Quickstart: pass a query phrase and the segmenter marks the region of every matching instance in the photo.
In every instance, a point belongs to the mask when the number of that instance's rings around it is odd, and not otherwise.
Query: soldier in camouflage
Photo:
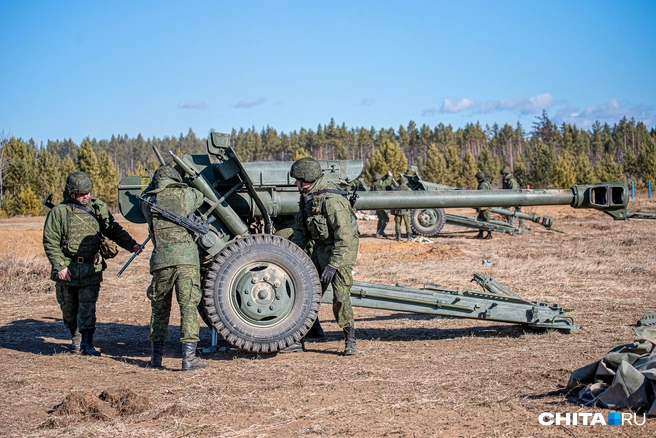
[[[483,172],[478,172],[475,176],[478,182],[477,190],[491,190],[491,186],[486,176]],[[481,221],[488,222],[490,221],[490,213],[489,208],[485,207],[477,208],[478,212],[477,219]],[[492,232],[488,230],[486,236],[485,233],[482,229],[476,237],[476,238],[483,239],[492,239]]]
[[[345,195],[339,188],[325,179],[320,164],[313,158],[303,158],[293,163],[290,174],[296,181],[296,185],[300,193],[300,210],[296,217],[292,241],[304,249],[309,245],[313,245],[312,258],[319,273],[323,292],[327,289],[328,285],[332,285],[334,295],[333,302],[333,314],[339,326],[343,329],[345,341],[345,355],[356,355],[354,319],[350,298],[350,290],[353,284],[352,267],[356,261],[359,242],[357,222],[354,211]],[[294,345],[287,350],[298,351],[302,346]]]
[[[150,365],[155,368],[161,368],[164,341],[167,338],[173,291],[175,287],[177,301],[180,308],[180,341],[182,345],[182,371],[206,368],[208,364],[196,357],[196,348],[199,341],[199,324],[197,316],[197,307],[201,300],[200,283],[200,263],[198,251],[193,232],[151,211],[149,205],[141,202],[141,207],[148,224],[149,231],[154,247],[150,262],[151,283],[147,291],[147,296],[151,302],[150,339],[152,350]],[[155,171],[151,185],[145,191],[143,196],[148,197],[161,208],[185,217],[197,210],[203,203],[203,196],[201,192],[184,184],[180,175],[172,166],[162,165]]]
[[[377,172],[374,176],[374,181],[372,187],[372,191],[382,191],[386,190],[393,185],[394,181],[391,171],[388,171],[384,178]],[[377,231],[375,237],[380,238],[387,237],[385,230],[386,227],[389,222],[389,216],[383,208],[382,210],[376,210],[377,218],[378,216]]]
[[[93,337],[96,327],[96,304],[101,283],[103,279],[102,272],[107,266],[100,253],[101,235],[112,240],[127,251],[134,252],[141,250],[139,244],[117,223],[104,202],[90,195],[94,184],[85,172],[75,172],[67,177],[62,203],[55,206],[48,214],[44,223],[43,238],[44,250],[51,264],[51,280],[55,281],[57,300],[61,308],[64,325],[70,332],[72,341],[71,352],[92,356],[100,356],[100,352],[93,347]]]
[[[513,190],[519,190],[520,186],[516,178],[512,174],[508,167],[504,167],[501,171],[502,179],[502,189]],[[514,223],[514,216],[508,216],[507,220],[511,227]],[[523,222],[520,218],[519,223],[520,230],[523,227]],[[516,206],[514,211],[521,212],[521,207]]]
[[[407,236],[408,241],[412,241],[413,237],[410,218],[410,209],[402,209],[400,210],[393,210],[392,212],[395,216],[395,224],[396,240],[400,241],[402,236],[401,231],[402,222],[405,222],[405,225]],[[403,191],[411,190],[408,186],[408,179],[401,174],[398,187],[394,189]]]

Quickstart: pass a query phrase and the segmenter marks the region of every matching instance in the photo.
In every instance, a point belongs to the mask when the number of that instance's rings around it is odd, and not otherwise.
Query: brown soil
[[[153,437],[205,436],[218,437],[285,436],[606,437],[655,437],[656,419],[648,419],[645,426],[539,426],[540,412],[603,412],[607,410],[581,406],[554,392],[564,385],[573,370],[601,358],[610,348],[634,340],[633,327],[643,313],[656,311],[656,239],[653,221],[616,222],[599,212],[559,207],[533,207],[527,211],[552,215],[561,234],[532,227],[532,233],[513,237],[496,234],[492,240],[475,240],[476,231],[447,226],[444,235],[426,244],[372,238],[375,221],[360,221],[362,235],[355,280],[386,284],[437,284],[450,289],[477,289],[469,281],[474,272],[493,277],[525,298],[571,307],[581,331],[568,335],[555,331],[537,332],[509,324],[355,308],[359,354],[346,358],[341,355],[344,340],[328,305],[319,312],[329,339],[322,342],[307,342],[308,353],[260,355],[233,350],[205,355],[211,368],[193,373],[180,373],[179,314],[174,307],[162,371],[148,368],[149,344],[147,340],[150,309],[147,297],[149,248],[119,279],[115,275],[130,255],[123,251],[109,263],[98,304],[98,327],[95,338],[103,357],[95,358],[67,354],[70,339],[62,323],[41,244],[43,218],[1,219],[0,224],[0,431],[1,436],[118,436]],[[654,200],[632,200],[632,210],[656,212]],[[146,237],[145,228],[117,218],[140,241]],[[206,326],[201,329],[202,344],[209,344],[211,331]]]

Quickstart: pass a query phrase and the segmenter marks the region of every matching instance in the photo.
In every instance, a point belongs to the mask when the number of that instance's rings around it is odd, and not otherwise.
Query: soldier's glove
[[[333,279],[337,269],[331,266],[329,264],[323,271],[321,275],[320,280],[322,283],[327,284],[331,283],[332,279]]]

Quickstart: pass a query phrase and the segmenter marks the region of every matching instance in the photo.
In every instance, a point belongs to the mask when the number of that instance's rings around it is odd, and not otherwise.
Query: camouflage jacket
[[[102,201],[92,197],[85,207],[94,213],[97,219],[73,202],[66,201],[55,206],[48,214],[44,223],[43,238],[44,250],[51,264],[51,279],[58,282],[57,273],[68,266],[71,277],[70,284],[74,286],[83,286],[102,282],[102,272],[107,266],[99,255],[100,241],[99,233],[115,242],[120,246],[130,252],[137,243],[114,219],[106,204]]]
[[[410,214],[410,209],[401,209],[399,210],[392,210],[392,214],[399,215],[406,215]],[[397,188],[396,186],[395,190],[400,191],[407,191],[411,190],[407,184],[403,183],[401,183]]]
[[[387,175],[378,181],[375,181],[372,186],[372,191],[381,191],[385,190],[393,184],[393,176],[389,175]]]
[[[504,189],[519,190],[520,186],[516,178],[511,174],[504,175],[502,188]]]
[[[296,217],[292,241],[305,250],[309,243],[314,244],[315,251],[329,255],[326,264],[337,269],[355,264],[357,256],[359,241],[356,217],[348,200],[345,196],[335,193],[318,193],[324,190],[340,190],[337,186],[327,181],[322,176],[307,194],[301,194],[300,209]]]
[[[485,180],[480,182],[479,183],[477,189],[478,190],[490,190],[492,189],[490,184],[489,181]]]
[[[193,232],[155,213],[151,213],[150,208],[147,204],[141,202],[141,208],[148,223],[150,233],[154,248],[150,261],[150,273],[168,267],[180,265],[200,265],[198,250],[194,238]],[[179,215],[186,217],[202,205],[203,201],[203,196],[201,192],[184,184],[164,177],[158,184],[156,189],[144,192],[143,196],[150,197],[160,207],[171,211]]]

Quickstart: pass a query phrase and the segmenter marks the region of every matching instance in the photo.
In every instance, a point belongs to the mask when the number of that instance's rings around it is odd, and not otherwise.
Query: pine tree
[[[491,183],[495,180],[500,173],[501,169],[499,161],[494,158],[490,150],[486,147],[481,150],[478,160],[477,166],[479,170],[485,173]]]
[[[36,194],[32,188],[28,187],[20,192],[19,197],[19,209],[17,213],[21,215],[28,216],[40,216],[43,212],[43,206],[39,198]]]
[[[478,185],[477,181],[475,177],[479,170],[478,169],[477,163],[472,154],[468,151],[467,151],[463,160],[462,173],[461,179],[465,182],[460,187],[468,189],[476,189]],[[489,178],[491,176],[485,175]]]
[[[597,181],[604,182],[615,182],[617,181],[626,182],[626,179],[624,175],[622,166],[615,162],[613,153],[606,153],[597,163],[594,168],[594,171]]]
[[[395,176],[406,171],[407,169],[407,159],[396,142],[388,140],[375,149],[367,161],[367,173],[369,177],[369,181],[373,180],[373,175],[376,173],[383,175],[390,171]]]
[[[592,184],[596,182],[596,181],[593,169],[589,159],[587,155],[577,155],[575,162],[576,184]]]
[[[575,160],[572,154],[567,149],[563,149],[557,159],[555,167],[554,183],[557,188],[568,188],[575,184],[577,177],[575,168],[576,166]]]
[[[446,155],[447,173],[446,184],[451,185],[457,187],[462,187],[466,185],[466,181],[462,180],[463,170],[463,164],[458,155],[458,148],[455,146],[451,146],[447,148]]]
[[[441,184],[447,184],[447,172],[446,161],[443,154],[439,149],[436,144],[432,144],[427,151],[427,158],[422,164],[420,173],[423,178],[428,181]]]
[[[77,159],[77,166],[79,170],[87,174],[94,184],[93,194],[97,194],[98,182],[100,179],[100,169],[96,155],[92,149],[90,143],[86,140],[84,140],[81,145]]]
[[[552,186],[552,179],[555,172],[555,166],[556,160],[554,147],[546,144],[542,141],[538,141],[535,146],[531,159],[533,165],[529,173],[529,184],[534,188],[548,188]]]
[[[109,155],[104,151],[101,151],[98,159],[99,171],[99,175],[96,184],[95,190],[97,197],[105,202],[111,208],[116,208],[118,205],[118,192],[117,188],[118,180],[118,173]]]

